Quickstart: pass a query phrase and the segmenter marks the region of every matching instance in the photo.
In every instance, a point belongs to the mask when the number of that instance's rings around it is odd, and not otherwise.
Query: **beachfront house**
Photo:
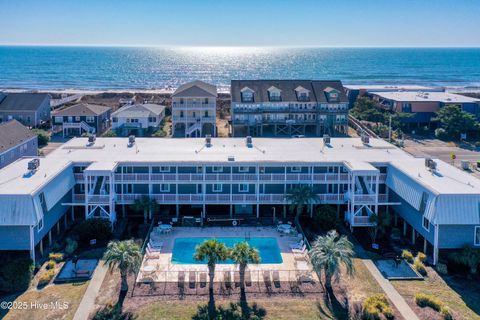
[[[37,147],[38,149],[37,135],[16,120],[11,120],[7,122],[0,123],[0,169],[22,157],[32,157],[38,154]]]
[[[131,135],[142,136],[148,133],[152,133],[160,128],[165,116],[165,106],[156,104],[136,104],[134,105],[127,105],[122,107],[112,114],[112,129],[120,136],[126,136]]]
[[[1,94],[0,92],[0,123],[14,119],[26,126],[31,127],[38,127],[47,124],[50,120],[50,112],[51,108],[50,105],[51,95],[44,93],[7,93]]]
[[[429,91],[370,91],[367,95],[381,104],[383,108],[390,111],[408,113],[412,114],[412,117],[401,119],[405,122],[415,126],[430,125],[431,120],[442,107],[449,105],[454,105],[458,106],[464,111],[471,113],[480,119],[480,99],[447,92]]]
[[[335,206],[340,217],[353,229],[374,226],[370,216],[376,213],[389,211],[394,217],[393,221],[408,239],[420,246],[436,263],[442,252],[467,246],[480,246],[480,180],[440,160],[417,158],[382,140],[353,138],[210,138],[192,139],[110,138],[98,138],[92,142],[85,138],[74,138],[34,164],[28,159],[20,159],[0,171],[0,250],[27,250],[32,257],[43,253],[44,243],[52,244],[52,232],[56,232],[64,222],[81,217],[87,219],[102,217],[115,223],[117,215],[128,216],[135,200],[145,195],[157,201],[161,207],[154,214],[168,220],[168,215],[180,222],[186,218],[206,222],[216,219],[247,222],[272,221],[272,215],[284,219],[289,214],[286,194],[298,185],[309,185],[318,196],[318,200],[307,207],[310,215],[318,204]]]
[[[252,136],[297,136],[302,135],[315,136],[343,134],[347,132],[348,114],[348,102],[341,81],[282,80],[231,80],[231,101],[233,135],[237,137]]]
[[[54,132],[58,132],[62,131],[63,136],[80,136],[85,133],[88,134],[101,134],[109,128],[111,108],[104,106],[84,103],[80,103],[63,109],[54,111],[52,118],[53,128]]]
[[[207,135],[216,136],[216,106],[217,90],[216,86],[200,81],[194,81],[180,86],[172,95],[172,131],[174,137],[202,137]]]

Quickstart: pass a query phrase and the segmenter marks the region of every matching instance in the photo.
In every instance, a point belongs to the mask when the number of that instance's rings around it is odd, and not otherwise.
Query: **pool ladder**
[[[249,232],[245,232],[245,240],[250,240],[251,238],[251,233]]]

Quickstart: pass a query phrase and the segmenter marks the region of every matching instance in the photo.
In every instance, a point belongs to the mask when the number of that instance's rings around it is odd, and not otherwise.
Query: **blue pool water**
[[[175,238],[172,256],[172,263],[177,264],[203,264],[207,262],[195,261],[193,257],[196,246],[200,244],[204,241],[211,238],[198,237],[196,238]],[[278,244],[276,239],[271,237],[255,237],[248,240],[249,245],[257,249],[260,255],[262,264],[279,264],[283,262]],[[222,238],[215,238],[226,245],[228,247],[232,247],[239,242],[245,241],[245,238],[226,237]],[[233,264],[233,261],[228,260],[223,263],[225,264]]]

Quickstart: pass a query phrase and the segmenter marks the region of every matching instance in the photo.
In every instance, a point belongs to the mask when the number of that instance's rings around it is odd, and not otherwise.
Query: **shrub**
[[[67,238],[66,241],[67,245],[66,243],[65,251],[67,255],[72,255],[78,247],[78,242],[70,238]]]
[[[427,272],[425,266],[420,260],[416,259],[415,258],[414,264],[414,268],[423,276],[427,275]]]
[[[423,263],[425,263],[427,259],[427,256],[422,252],[418,252],[416,258],[418,260]]]
[[[82,222],[74,228],[74,232],[78,235],[80,242],[85,243],[83,244],[88,244],[91,239],[95,239],[98,241],[104,241],[109,239],[112,233],[110,220],[106,219],[90,219]]]
[[[401,236],[401,232],[399,228],[392,228],[391,233],[391,238],[394,239],[399,239]]]
[[[440,312],[444,319],[447,320],[453,320],[453,316],[452,315],[449,307],[445,306],[442,307]]]
[[[447,139],[449,136],[445,129],[441,128],[437,128],[436,130],[435,128],[435,137],[441,140]]]
[[[438,312],[440,312],[443,305],[442,301],[432,295],[422,293],[419,293],[415,294],[415,301],[417,305],[423,308],[425,307],[429,307],[433,309]]]
[[[401,253],[402,258],[406,260],[408,263],[412,263],[414,262],[414,258],[412,253],[409,250],[405,249],[403,250],[402,251],[402,255]]]
[[[163,129],[159,129],[151,135],[153,136],[151,137],[165,137],[167,135],[165,131]]]
[[[46,265],[46,269],[49,270],[54,268],[55,266],[55,261],[53,260],[49,260]]]
[[[105,132],[102,136],[103,137],[117,137],[117,136],[116,132],[112,130],[109,130]]]
[[[63,261],[64,255],[63,253],[50,253],[49,255],[49,259],[53,260],[54,262],[58,263],[62,261]]]
[[[337,216],[336,210],[332,207],[328,205],[324,205],[319,207],[318,207],[315,214],[314,221],[315,226],[321,229],[322,230],[327,231],[338,228],[339,220]]]
[[[44,286],[48,284],[53,278],[55,274],[55,270],[51,269],[42,274],[39,278],[37,286]]]
[[[366,299],[363,303],[363,318],[367,320],[376,320],[380,319],[380,315],[382,314],[388,319],[393,319],[393,311],[389,304],[387,298],[382,294],[376,294]]]
[[[33,263],[31,259],[21,258],[12,258],[10,259],[2,259],[2,263],[0,263],[0,292],[11,293],[28,289],[31,280],[33,275],[34,267]]]
[[[48,132],[44,130],[38,129],[33,129],[32,132],[38,136],[38,145],[41,146],[47,145],[50,140],[51,136],[52,135]]]
[[[440,274],[444,275],[448,274],[448,269],[446,264],[441,263],[437,263],[436,268],[437,272]]]

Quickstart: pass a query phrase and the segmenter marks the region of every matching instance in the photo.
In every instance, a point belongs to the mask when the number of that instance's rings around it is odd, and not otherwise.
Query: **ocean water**
[[[214,83],[221,87],[230,85],[230,79],[341,79],[344,83],[393,84],[412,84],[458,86],[480,86],[480,48],[243,48],[199,48],[80,47],[4,46],[0,46],[0,88],[37,89],[60,90],[65,89],[104,90],[133,89],[156,89],[170,86],[175,87],[187,81],[198,79]]]

